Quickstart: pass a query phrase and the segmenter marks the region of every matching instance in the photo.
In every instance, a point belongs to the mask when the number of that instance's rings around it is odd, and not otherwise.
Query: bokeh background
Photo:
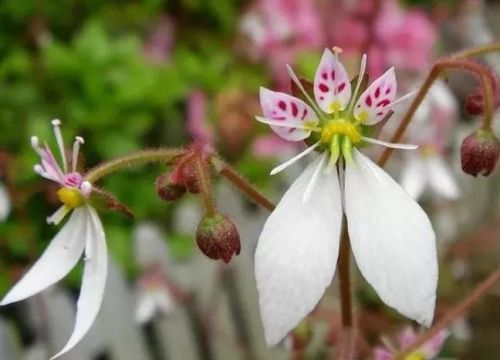
[[[48,225],[45,218],[58,207],[56,187],[39,178],[31,169],[38,160],[28,141],[33,134],[54,144],[49,120],[60,118],[67,141],[80,134],[86,140],[83,150],[86,167],[144,148],[185,146],[195,139],[207,142],[276,202],[307,162],[300,163],[281,175],[269,178],[269,170],[301,149],[278,139],[267,127],[252,118],[260,113],[258,102],[259,85],[288,92],[290,84],[284,64],[290,63],[302,76],[311,77],[324,47],[340,46],[344,51],[341,56],[351,76],[355,76],[361,53],[367,52],[371,78],[395,65],[401,91],[417,90],[435,59],[458,50],[494,41],[500,33],[500,6],[496,1],[464,0],[351,1],[331,0],[202,0],[86,1],[0,0],[0,292],[2,296],[42,252],[58,228]],[[228,265],[205,258],[195,245],[194,232],[203,212],[198,197],[189,194],[173,204],[161,201],[154,192],[154,179],[167,169],[156,165],[109,175],[101,184],[134,212],[134,220],[114,212],[102,212],[111,261],[104,304],[97,321],[82,343],[62,359],[160,360],[329,358],[339,339],[339,309],[336,280],[313,315],[298,329],[297,338],[307,344],[305,354],[292,351],[292,339],[270,350],[264,344],[253,275],[253,251],[266,214],[221,180],[215,179],[217,206],[238,225],[243,251]],[[408,164],[438,156],[443,176],[434,187],[429,179],[423,192],[415,194],[430,216],[437,231],[441,271],[438,296],[438,316],[465,297],[477,283],[500,265],[500,215],[499,174],[474,178],[460,171],[459,149],[462,139],[481,125],[479,119],[466,113],[463,105],[478,85],[473,77],[451,72],[424,104],[406,138],[428,149],[410,158],[398,153],[388,165],[392,176],[403,181]],[[75,306],[81,279],[81,265],[58,285],[26,301],[0,309],[0,359],[46,359],[65,344],[73,326]],[[500,290],[498,286],[448,329],[450,333],[440,357],[451,359],[500,359]],[[363,340],[359,357],[369,359],[384,335],[397,345],[397,336],[409,322],[387,309],[359,276],[355,278],[356,317]],[[146,284],[155,283],[169,294],[163,310],[145,318],[138,315],[137,304]],[[500,71],[500,55],[490,55],[480,60],[495,72]],[[385,138],[390,135],[404,110],[404,103],[386,126]]]

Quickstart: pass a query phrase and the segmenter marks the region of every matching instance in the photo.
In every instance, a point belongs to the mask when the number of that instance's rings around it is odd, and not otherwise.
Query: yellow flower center
[[[79,207],[84,205],[84,199],[82,195],[78,189],[74,188],[67,187],[63,187],[57,191],[57,194],[59,199],[63,204],[72,209]]]
[[[425,354],[420,351],[415,351],[417,352],[414,352],[405,357],[404,360],[425,360],[426,358]]]
[[[353,145],[361,141],[362,137],[354,124],[347,121],[343,119],[337,120],[332,120],[327,123],[323,128],[321,134],[321,141],[327,144],[331,142],[334,135],[343,135],[349,138],[349,139]]]

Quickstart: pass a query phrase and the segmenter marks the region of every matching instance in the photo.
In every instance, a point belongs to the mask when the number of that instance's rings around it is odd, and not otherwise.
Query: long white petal
[[[403,188],[413,199],[418,200],[422,194],[427,184],[428,179],[429,175],[426,171],[425,167],[422,161],[419,157],[414,157],[407,160],[405,166],[402,171],[401,179],[400,183]]]
[[[372,138],[362,136],[362,140],[369,143],[380,145],[391,148],[406,150],[414,150],[418,148],[418,145],[409,144],[393,143],[388,142]]]
[[[315,188],[315,186],[319,178],[320,172],[326,170],[324,165],[327,158],[327,154],[326,153],[320,156],[320,160],[310,179],[303,196],[303,202],[308,202]],[[331,170],[335,171],[337,169],[335,168]]]
[[[11,204],[10,197],[8,193],[6,188],[4,187],[2,183],[0,183],[0,221],[4,221],[6,219],[10,212],[11,208]]]
[[[428,170],[429,183],[433,190],[439,195],[451,200],[455,200],[460,197],[461,193],[456,180],[453,175],[451,170],[444,161],[442,157],[435,155],[426,159],[426,163]]]
[[[68,221],[59,232],[51,241],[49,245],[40,258],[15,286],[12,288],[2,301],[0,305],[4,305],[22,300],[39,292],[52,285],[64,277],[75,266],[82,254],[85,244],[86,223],[88,215],[83,208],[78,208],[73,211]]]
[[[140,290],[140,292],[135,312],[135,320],[140,324],[144,324],[150,321],[154,317],[156,309],[156,300],[153,294],[146,290]]]
[[[270,173],[270,175],[275,175],[280,172],[284,170],[288,167],[296,162],[316,149],[320,144],[320,142],[319,141],[314,144],[295,156],[278,166],[273,169]]]
[[[64,348],[57,354],[51,358],[51,360],[56,358],[70,350],[83,338],[90,328],[94,321],[99,311],[102,302],[107,274],[107,250],[105,236],[102,224],[95,210],[90,205],[84,208],[87,213],[86,257],[81,289],[77,305],[77,311],[75,327],[71,336]],[[92,249],[87,252],[87,248]]]
[[[431,324],[434,312],[438,274],[435,237],[431,224],[427,216],[417,203],[383,170],[355,149],[353,154],[355,162],[346,162],[345,185],[345,208],[352,248],[360,271],[385,303],[406,316],[413,319],[426,326]]]
[[[315,189],[307,203],[302,202],[304,192],[320,160],[319,158],[311,163],[285,194],[275,210],[268,219],[260,236],[255,255],[255,271],[261,315],[264,326],[266,342],[270,345],[275,345],[280,341],[314,308],[321,298],[327,286],[331,283],[335,270],[338,254],[342,214],[338,176],[336,171],[328,173],[320,170]]]

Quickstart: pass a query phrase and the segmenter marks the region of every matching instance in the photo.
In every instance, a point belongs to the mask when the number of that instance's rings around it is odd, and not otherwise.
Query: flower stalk
[[[463,70],[472,73],[479,77],[485,98],[485,108],[483,120],[483,129],[490,129],[491,126],[494,108],[493,89],[490,77],[487,69],[476,63],[466,60],[452,57],[449,59],[441,60],[435,63],[413,101],[404,115],[398,128],[391,138],[390,142],[399,142],[403,136],[415,113],[422,102],[433,83],[444,71],[449,69],[456,70]],[[377,162],[379,166],[383,167],[389,159],[394,149],[390,148],[386,148]]]
[[[85,175],[85,180],[91,183],[95,183],[105,176],[120,170],[150,163],[164,163],[169,164],[171,163],[180,156],[186,152],[182,149],[159,148],[161,149],[154,149],[141,151],[120,157],[110,161],[105,162],[89,170]]]
[[[213,199],[213,195],[212,190],[210,178],[208,174],[206,166],[203,162],[203,157],[197,156],[195,160],[196,167],[197,173],[200,189],[200,193],[205,209],[206,215],[209,217],[215,216],[216,210]]]

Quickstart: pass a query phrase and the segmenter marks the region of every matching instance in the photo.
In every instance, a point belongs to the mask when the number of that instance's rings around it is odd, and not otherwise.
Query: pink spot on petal
[[[383,100],[379,102],[378,102],[376,106],[379,107],[384,107],[390,104],[390,100],[386,99]]]
[[[367,106],[371,107],[372,105],[372,101],[371,96],[367,96],[365,99],[365,102]]]
[[[379,112],[375,115],[380,116],[384,115],[383,114],[383,112]]]
[[[325,99],[324,96],[320,96],[319,98],[320,100],[324,100]]]
[[[324,92],[328,92],[329,88],[328,86],[323,83],[320,83],[319,86],[320,91]]]
[[[375,98],[378,98],[380,96],[381,90],[380,92],[380,87],[377,87],[375,91]]]
[[[335,71],[332,71],[331,73],[331,77],[334,82],[335,79]]]
[[[279,108],[283,110],[286,110],[286,106],[287,107],[285,102],[283,101],[279,101],[278,104]]]
[[[328,76],[329,75],[325,72],[323,72],[321,76],[324,80],[327,80]]]
[[[292,114],[293,116],[297,116],[298,112],[298,108],[296,104],[292,102],[291,104],[292,110]]]
[[[340,92],[343,91],[346,85],[346,83],[344,82],[340,84],[337,89],[339,93]]]
[[[390,93],[391,91],[391,87],[388,87],[385,92],[386,95]]]
[[[303,113],[301,117],[301,121],[302,119],[303,121],[306,116],[308,111],[306,110],[308,109],[304,109]]]
[[[275,120],[286,120],[286,117],[284,116],[278,116],[273,118]]]

